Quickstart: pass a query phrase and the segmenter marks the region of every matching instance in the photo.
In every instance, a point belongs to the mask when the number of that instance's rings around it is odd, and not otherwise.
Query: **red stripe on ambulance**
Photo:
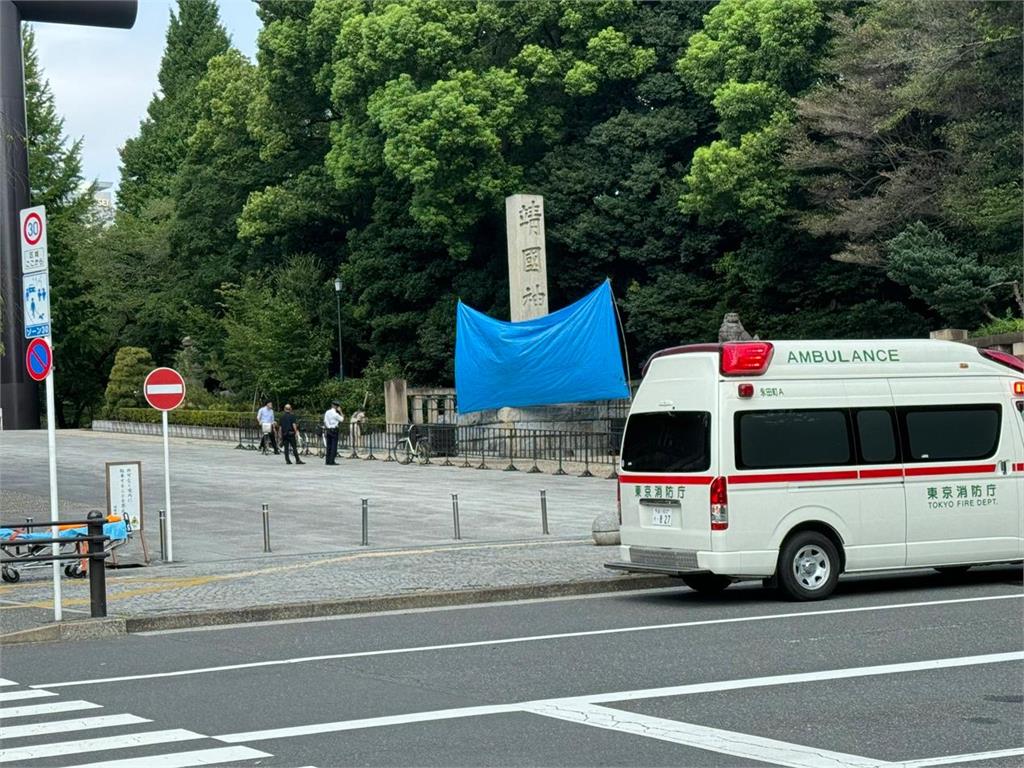
[[[619,478],[620,483],[644,484],[659,485],[710,485],[713,479],[711,476],[673,475],[628,475],[622,474]]]
[[[996,470],[996,464],[986,464],[984,465],[963,465],[932,467],[906,467],[905,472],[907,477],[924,476],[958,475],[965,474],[977,474],[994,473]]]
[[[844,480],[855,480],[859,478],[856,470],[842,471],[805,472],[793,473],[767,474],[729,475],[729,482],[739,484],[806,482]]]

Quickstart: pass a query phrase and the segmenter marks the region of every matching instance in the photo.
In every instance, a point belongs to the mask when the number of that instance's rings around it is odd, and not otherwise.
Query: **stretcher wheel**
[[[10,583],[16,583],[20,581],[20,572],[12,568],[5,566],[2,569],[2,581]]]
[[[71,566],[72,572],[70,574],[72,578],[83,579],[87,577],[87,571],[81,568],[81,566],[77,563]]]
[[[70,565],[65,565],[63,569],[64,573],[64,575],[70,578],[73,574],[72,573],[72,568],[73,566],[69,564]]]

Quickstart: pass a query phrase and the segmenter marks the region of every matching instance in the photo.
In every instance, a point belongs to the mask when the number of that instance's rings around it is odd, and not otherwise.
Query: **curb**
[[[101,619],[87,619],[53,623],[34,628],[16,631],[0,635],[0,643],[7,645],[26,643],[44,642],[93,640],[119,636],[126,634],[126,620],[122,617],[108,617]]]
[[[531,599],[609,593],[680,586],[677,578],[654,575],[629,575],[611,579],[545,583],[538,584],[357,598],[177,613],[161,615],[143,615],[62,622],[0,635],[2,645],[21,643],[90,640],[135,633],[199,627],[406,610],[410,609],[504,602]]]
[[[565,582],[399,595],[259,606],[237,609],[212,610],[162,615],[131,616],[125,617],[126,633],[132,633],[243,623],[324,617],[330,616],[498,602],[540,598],[593,594],[679,586],[680,582],[676,578],[653,575],[630,575],[610,580]]]

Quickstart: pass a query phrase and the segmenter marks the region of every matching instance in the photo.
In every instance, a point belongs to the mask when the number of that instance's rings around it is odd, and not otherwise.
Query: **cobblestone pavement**
[[[603,568],[603,563],[616,557],[617,550],[578,539],[548,539],[530,541],[440,545],[425,547],[368,550],[364,548],[315,556],[280,556],[271,558],[168,565],[108,571],[108,609],[111,616],[150,616],[216,609],[225,610],[326,601],[493,588],[518,587],[581,581],[613,581],[623,578]],[[0,587],[0,632],[8,632],[52,620],[52,599],[49,569],[25,571],[21,583]],[[63,605],[69,619],[87,616],[89,605],[88,581],[63,579]]]

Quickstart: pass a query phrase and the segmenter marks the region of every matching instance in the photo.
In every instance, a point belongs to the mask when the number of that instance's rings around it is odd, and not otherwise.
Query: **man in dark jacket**
[[[284,408],[284,413],[280,420],[280,427],[282,435],[283,449],[285,457],[286,463],[291,464],[289,457],[289,446],[295,458],[295,463],[300,465],[306,463],[300,460],[297,450],[297,438],[299,434],[299,429],[290,404],[286,404]]]

